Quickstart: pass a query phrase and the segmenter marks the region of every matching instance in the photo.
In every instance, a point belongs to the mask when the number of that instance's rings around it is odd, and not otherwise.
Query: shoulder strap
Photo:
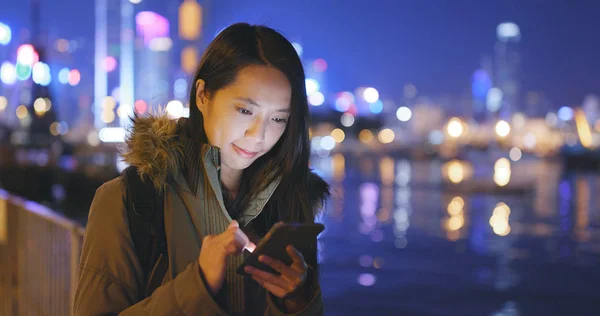
[[[144,292],[144,297],[149,296],[159,285],[167,270],[168,257],[164,224],[164,201],[162,192],[158,192],[150,181],[146,181],[140,177],[135,167],[131,166],[126,168],[123,175],[126,189],[126,204],[130,231],[135,250],[144,272],[144,277],[146,281],[146,288]]]

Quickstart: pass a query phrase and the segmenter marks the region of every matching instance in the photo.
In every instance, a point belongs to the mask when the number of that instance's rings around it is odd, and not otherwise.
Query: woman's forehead
[[[289,107],[291,99],[291,89],[290,84],[286,76],[281,72],[275,68],[263,66],[252,66],[244,69],[239,72],[234,82],[225,89],[228,96],[245,101],[249,101],[246,103],[255,103],[251,105],[264,106]]]

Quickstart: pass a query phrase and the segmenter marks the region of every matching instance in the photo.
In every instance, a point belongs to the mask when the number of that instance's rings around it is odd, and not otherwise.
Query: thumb
[[[235,220],[232,220],[228,227],[226,228],[228,229],[234,227],[239,227],[239,223]]]

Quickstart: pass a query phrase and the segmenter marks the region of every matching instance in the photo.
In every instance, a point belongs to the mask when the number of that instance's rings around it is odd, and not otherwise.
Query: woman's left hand
[[[298,291],[304,285],[307,275],[308,268],[301,253],[289,244],[286,249],[292,260],[292,264],[288,266],[284,262],[262,255],[259,257],[259,261],[270,266],[281,274],[280,276],[248,266],[245,269],[257,283],[279,298],[287,298]]]

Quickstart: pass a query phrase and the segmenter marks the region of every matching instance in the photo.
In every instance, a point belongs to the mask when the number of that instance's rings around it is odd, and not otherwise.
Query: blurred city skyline
[[[305,57],[311,59],[324,58],[327,62],[327,84],[331,91],[351,90],[359,86],[375,86],[384,98],[401,98],[405,84],[414,84],[420,95],[462,97],[470,96],[472,74],[480,67],[483,57],[493,57],[497,24],[508,21],[516,23],[520,27],[521,37],[519,49],[521,57],[521,92],[535,91],[543,93],[550,101],[554,110],[563,105],[580,105],[587,94],[600,94],[600,60],[594,57],[600,49],[600,42],[594,40],[600,29],[600,4],[592,2],[578,2],[556,1],[550,5],[536,1],[508,1],[485,3],[472,1],[390,2],[377,2],[347,1],[339,3],[308,0],[299,2],[221,0],[217,1],[200,1],[204,11],[202,49],[221,28],[236,22],[265,24],[281,31],[291,40],[302,44]],[[42,8],[41,26],[49,38],[83,39],[83,46],[78,54],[73,54],[73,64],[83,69],[92,67],[94,39],[94,1],[41,0]],[[19,31],[30,26],[29,1],[3,0],[10,4],[10,9],[0,11],[0,21],[13,27],[13,40],[20,41]],[[144,0],[135,6],[165,15],[176,14],[179,1]]]

